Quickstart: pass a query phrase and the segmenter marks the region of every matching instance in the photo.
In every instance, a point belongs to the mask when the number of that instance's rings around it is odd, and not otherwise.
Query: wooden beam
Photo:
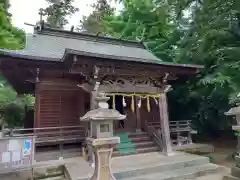
[[[99,91],[103,91],[107,93],[121,92],[132,93],[132,92],[139,93],[151,93],[156,94],[161,92],[163,90],[160,90],[160,89],[156,87],[145,86],[139,87],[141,86],[137,87],[137,86],[128,87],[122,86],[124,87],[114,86],[108,86],[100,85],[99,90]]]
[[[79,56],[78,59],[77,64],[76,62],[75,67],[83,66],[84,64],[85,68],[96,65],[101,68],[101,69],[106,67],[106,68],[110,69],[114,68],[115,70],[120,69],[124,69],[132,71],[136,70],[139,72],[137,73],[146,72],[150,73],[152,72],[159,73],[163,73],[168,72],[171,74],[196,74],[199,70],[199,68],[182,66],[178,66],[173,64],[155,64],[140,62],[134,62],[118,60],[114,60],[101,58],[85,57]]]

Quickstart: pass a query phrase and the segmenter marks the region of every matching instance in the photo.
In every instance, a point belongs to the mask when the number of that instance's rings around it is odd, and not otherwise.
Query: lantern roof
[[[228,116],[235,115],[239,115],[240,113],[240,105],[236,106],[238,107],[234,107],[232,108],[228,111],[224,113],[224,114]]]
[[[120,114],[117,110],[113,109],[108,109],[108,104],[107,102],[109,99],[110,98],[105,96],[107,95],[103,92],[99,92],[98,96],[94,99],[98,102],[98,108],[90,111],[86,113],[83,117],[80,118],[81,121],[88,121],[105,120],[124,120],[126,117],[126,115],[124,115]]]

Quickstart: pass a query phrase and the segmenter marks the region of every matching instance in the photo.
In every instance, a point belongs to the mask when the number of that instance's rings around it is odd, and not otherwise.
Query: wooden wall
[[[80,122],[79,118],[85,114],[89,110],[86,104],[89,102],[89,95],[80,88],[78,87],[76,83],[71,82],[62,80],[61,82],[56,81],[43,81],[37,84],[36,89],[36,103],[35,124],[34,122],[35,128],[45,127],[68,126],[84,126],[84,124]]]
[[[84,129],[86,125],[85,123],[81,123],[79,118],[85,114],[86,112],[90,110],[90,94],[84,91],[75,84],[77,83],[66,80],[52,80],[50,81],[43,81],[37,84],[36,89],[36,106],[34,127],[37,128],[51,127],[66,126],[80,126]],[[159,108],[155,101],[150,97],[151,108],[151,112],[147,112],[146,99],[142,99],[142,106],[140,109],[140,121],[142,129],[146,124],[155,126],[160,128],[160,123]],[[128,116],[124,123],[129,130],[138,128],[136,126],[136,111],[137,107],[135,107],[135,112],[132,112],[130,107],[131,98],[126,98],[127,103],[129,107],[124,108],[124,112],[122,112]],[[137,101],[134,102],[138,103]]]
[[[160,116],[158,103],[157,105],[155,101],[153,98],[150,98],[150,112],[148,112],[147,107],[147,101],[146,99],[142,99],[142,105],[140,109],[140,117],[142,125],[143,128],[146,125],[152,125],[157,128],[160,128]]]

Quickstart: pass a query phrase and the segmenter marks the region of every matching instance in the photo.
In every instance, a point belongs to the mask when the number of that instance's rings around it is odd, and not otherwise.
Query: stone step
[[[131,169],[127,169],[127,170],[122,172],[114,173],[114,176],[118,179],[131,178],[138,176],[155,174],[156,173],[163,173],[167,171],[172,171],[181,169],[185,167],[200,166],[209,164],[209,159],[205,157],[200,157],[189,159],[179,156],[179,157],[174,158],[174,160],[173,161],[172,157],[167,157],[165,161],[157,163],[157,164],[149,162],[149,163],[146,167],[145,165],[137,168]]]
[[[133,178],[141,176],[149,175],[157,173],[163,173],[167,171],[172,171],[188,167],[205,165],[209,164],[209,159],[206,157],[197,156],[189,154],[181,153],[177,153],[173,156],[165,156],[160,153],[154,152],[153,153],[149,153],[142,155],[139,154],[127,156],[112,158],[111,165],[112,163],[112,169],[116,178],[120,180],[121,179],[126,180],[123,178]],[[94,169],[89,167],[88,163],[84,162],[76,161],[82,164],[78,166],[74,163],[66,165],[66,170],[71,176],[71,180],[88,180],[92,175]]]
[[[224,175],[223,180],[240,180],[240,178],[229,175],[225,176]]]
[[[137,154],[144,153],[156,152],[159,151],[159,148],[155,146],[151,147],[149,147],[137,148],[136,151]],[[113,157],[120,156],[122,155],[117,151],[114,151],[112,155]],[[125,155],[127,155],[126,153]]]
[[[58,177],[54,177],[44,178],[40,180],[68,180],[64,177],[66,176],[56,176]]]
[[[129,138],[133,143],[137,142],[150,141],[152,140],[147,136],[145,136],[141,137],[137,136],[135,137],[129,137]]]
[[[218,172],[217,173],[209,174],[195,178],[193,179],[196,180],[223,180],[224,175],[222,173]]]
[[[199,165],[197,166],[186,167],[174,170],[170,170],[162,172],[157,173],[153,173],[129,178],[124,178],[121,180],[181,180],[192,179],[203,176],[210,173],[215,173],[219,171],[223,168],[217,165],[213,164],[208,163],[210,164]],[[119,179],[118,177],[117,179]]]
[[[239,177],[240,179],[240,168],[235,166],[236,167],[232,167],[231,170],[231,175],[235,177]]]

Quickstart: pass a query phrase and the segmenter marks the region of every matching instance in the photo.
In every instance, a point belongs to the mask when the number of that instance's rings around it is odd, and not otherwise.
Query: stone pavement
[[[180,152],[176,152],[176,156],[168,157],[156,152],[154,153],[150,153],[134,155],[127,156],[121,157],[116,157],[112,159],[112,164],[113,170],[117,179],[128,180],[142,180],[140,179],[149,180],[155,180],[157,176],[157,180],[173,178],[171,174],[178,174],[182,176],[181,180],[186,180],[189,178],[197,180],[205,180],[209,179],[214,180],[221,180],[224,175],[228,173],[229,170],[223,168],[209,163],[208,158],[200,156],[193,155]],[[68,180],[87,180],[91,176],[93,172],[93,168],[89,167],[88,163],[79,157],[60,160],[56,160],[40,162],[36,162],[34,165],[35,169],[38,168],[45,168],[62,165],[65,165],[68,173]],[[1,180],[27,180],[27,174],[29,178],[30,171],[26,172],[21,172],[19,175],[13,174],[9,176],[0,177]],[[202,177],[196,177],[200,175]],[[147,178],[142,178],[145,176]],[[214,174],[207,174],[212,173]]]
[[[154,180],[156,179],[160,180],[167,179],[175,179],[179,176],[184,177],[184,179],[190,178],[193,179],[198,176],[203,176],[209,173],[214,173],[222,169],[220,166],[209,163],[209,158],[200,156],[178,152],[176,152],[176,155],[167,157],[160,153],[155,152],[152,153],[132,155],[121,157],[117,157],[112,159],[112,167],[114,175],[117,179],[130,180],[136,179],[137,180]],[[75,162],[67,163],[65,165],[68,176],[70,180],[87,180],[93,173],[94,168],[89,167],[88,163],[86,163],[83,159],[79,158]]]
[[[230,174],[230,168],[223,168],[226,170],[223,170],[223,171],[212,174],[210,174],[200,177],[195,178],[194,180],[223,180],[223,177],[226,175]]]

